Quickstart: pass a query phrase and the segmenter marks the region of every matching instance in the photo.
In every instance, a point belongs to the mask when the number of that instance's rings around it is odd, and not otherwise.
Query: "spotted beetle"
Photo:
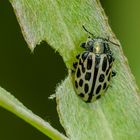
[[[90,32],[83,26],[83,29],[91,36],[89,36],[87,41],[83,43],[81,43],[80,47],[84,48],[86,50],[76,56],[77,60],[77,61],[73,63],[74,70],[71,71],[74,73],[74,80],[73,78],[75,90],[77,95],[81,97],[85,102],[92,102],[98,99],[102,96],[109,86],[111,78],[112,77],[116,75],[116,72],[112,70],[113,63],[115,59],[114,58],[109,46],[110,44],[111,43],[115,45],[119,46],[119,45],[109,40],[109,37],[108,39],[100,37],[93,38],[93,34]]]

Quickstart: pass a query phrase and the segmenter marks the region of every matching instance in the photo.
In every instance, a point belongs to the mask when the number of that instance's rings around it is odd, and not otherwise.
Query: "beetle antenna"
[[[82,25],[83,29],[88,33],[93,36],[95,36],[93,34],[86,29],[84,25]]]
[[[111,42],[112,44],[117,46],[120,47],[120,45],[109,40],[110,44]]]
[[[109,38],[109,37],[105,40],[107,41],[113,44],[113,45],[120,46],[119,44],[112,42]]]
[[[107,38],[97,37],[95,38],[99,38],[107,41],[117,46],[121,46],[118,44],[113,42],[108,38],[110,37]],[[86,32],[94,37],[96,37],[92,34],[94,33],[89,32],[83,24],[82,26],[83,28]]]

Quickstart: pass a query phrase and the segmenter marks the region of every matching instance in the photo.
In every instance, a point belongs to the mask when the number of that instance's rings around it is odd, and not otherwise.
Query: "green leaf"
[[[140,137],[139,130],[140,132],[140,100],[137,87],[133,75],[132,75],[128,65],[127,60],[124,55],[121,47],[116,46],[112,45],[111,48],[113,52],[115,57],[115,61],[114,68],[117,72],[117,76],[112,80],[112,86],[107,90],[106,95],[99,100],[93,103],[86,103],[77,97],[73,88],[71,77],[71,74],[69,73],[68,77],[58,86],[56,92],[57,106],[60,119],[61,122],[66,131],[67,135],[70,139],[77,140],[89,140],[93,139],[100,140],[125,140],[123,139],[132,140],[138,140]],[[76,0],[78,1],[73,0],[69,1],[65,0],[47,0],[19,0],[21,1],[14,0],[10,0],[11,3],[15,11],[25,39],[32,51],[34,49],[35,45],[40,43],[43,39],[56,50],[60,53],[66,65],[69,70],[72,68],[72,64],[75,59],[76,54],[83,51],[79,46],[79,44],[87,39],[87,33],[84,32],[81,26],[84,24],[95,36],[107,37],[109,36],[111,41],[113,41],[119,44],[111,30],[108,24],[106,16],[98,0]],[[20,116],[17,111],[16,115]],[[10,111],[15,112],[11,109]],[[30,121],[27,122],[31,123]]]

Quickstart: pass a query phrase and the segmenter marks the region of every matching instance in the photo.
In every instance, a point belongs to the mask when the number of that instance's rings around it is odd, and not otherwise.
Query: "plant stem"
[[[33,112],[28,109],[20,102],[13,96],[5,90],[1,88],[0,89],[0,106],[1,106],[6,109],[10,111],[24,120],[39,130],[47,136],[54,140],[67,140],[67,138],[62,134],[52,127],[49,123],[45,121],[41,118],[33,113]]]

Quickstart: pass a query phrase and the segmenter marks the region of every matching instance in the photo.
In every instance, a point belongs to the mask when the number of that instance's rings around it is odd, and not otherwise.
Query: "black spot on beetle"
[[[84,95],[85,94],[82,93],[78,94],[80,97],[84,97]]]
[[[106,89],[107,85],[108,84],[104,83],[103,88],[104,89]]]
[[[83,65],[83,64],[80,58],[79,60],[79,65]]]
[[[108,75],[110,68],[108,68],[106,72],[106,75]]]
[[[80,79],[79,84],[80,87],[82,87],[83,83],[83,81],[84,80]]]
[[[107,67],[107,57],[104,57],[102,65],[102,69],[105,73],[105,71]]]
[[[76,74],[77,76],[78,79],[81,75],[81,74],[79,67]]]
[[[104,74],[101,74],[99,78],[99,82],[103,82],[105,78]]]
[[[85,76],[85,80],[88,80],[89,81],[91,77],[91,73],[90,72],[86,72]]]
[[[83,64],[81,65],[82,67],[82,72],[85,73],[85,68]]]
[[[87,69],[90,70],[92,66],[92,56],[90,55],[87,60]]]
[[[96,94],[98,94],[99,93],[101,89],[101,85],[99,85],[96,90]]]
[[[74,62],[73,65],[73,66],[76,70],[78,62]]]
[[[75,83],[75,87],[78,88],[78,84],[76,80]]]
[[[111,72],[110,72],[108,77],[108,81],[110,81],[111,76]]]
[[[86,85],[85,83],[84,88],[85,93],[87,93],[89,89],[89,87],[87,83]]]

